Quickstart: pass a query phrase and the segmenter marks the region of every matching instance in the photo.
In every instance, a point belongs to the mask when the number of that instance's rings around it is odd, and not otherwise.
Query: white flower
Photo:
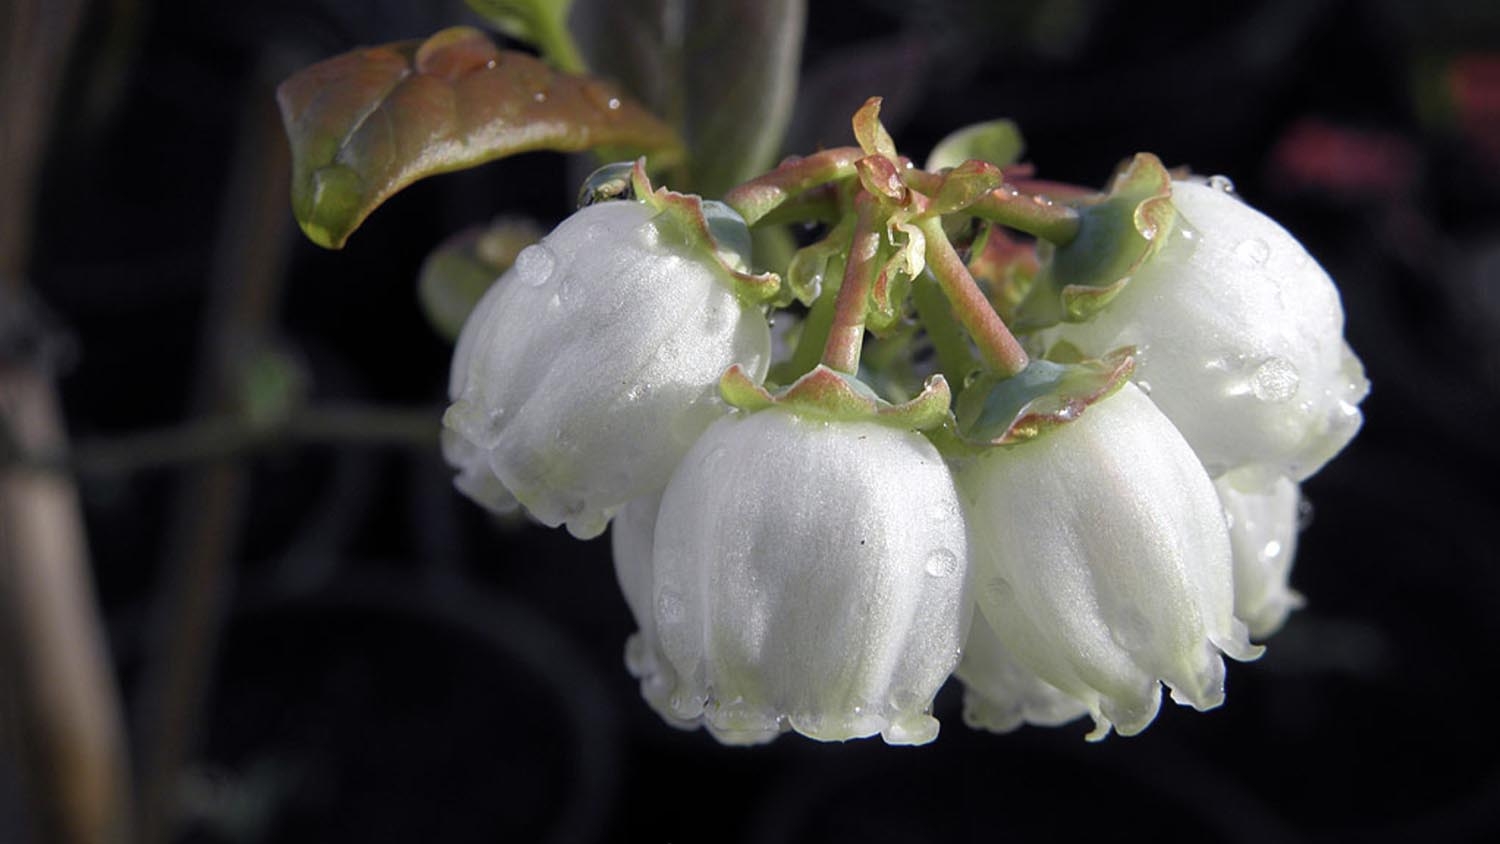
[[[1088,706],[1043,680],[1018,660],[1005,646],[981,613],[974,617],[961,662],[954,674],[965,684],[964,705],[964,720],[969,727],[1007,733],[1027,723],[1040,726],[1058,726],[1088,714]]]
[[[1300,494],[1298,485],[1283,477],[1266,482],[1253,473],[1234,471],[1217,478],[1215,485],[1228,516],[1233,553],[1236,615],[1245,621],[1252,635],[1258,638],[1269,636],[1281,627],[1290,611],[1303,605],[1303,598],[1289,587],[1288,580],[1296,548]]]
[[[659,490],[699,433],[725,410],[715,391],[719,375],[736,362],[759,378],[768,366],[770,339],[763,312],[740,304],[709,257],[689,254],[669,245],[647,205],[631,201],[610,201],[583,208],[518,256],[516,264],[487,293],[464,326],[454,358],[449,391],[453,403],[445,416],[445,455],[459,470],[459,486],[486,506],[505,505],[507,491],[545,525],[565,523],[575,536],[588,538],[601,533],[614,511],[634,497]]]
[[[1206,710],[1222,703],[1224,672],[1220,651],[1240,659],[1256,657],[1243,624],[1235,619],[1230,544],[1223,511],[1210,479],[1181,435],[1143,393],[1127,382],[1118,392],[1087,408],[1079,418],[1027,442],[981,455],[959,473],[959,481],[971,498],[970,522],[974,535],[975,594],[981,610],[1007,650],[1042,680],[1082,702],[1096,721],[1093,738],[1103,738],[1112,726],[1127,736],[1140,731],[1154,718],[1160,701],[1159,681],[1168,684],[1176,701]]]
[[[820,741],[880,735],[893,744],[921,744],[935,739],[939,724],[930,714],[932,699],[957,662],[968,621],[968,542],[958,493],[940,454],[921,434],[871,421],[827,421],[777,407],[722,418],[711,426],[684,460],[664,493],[655,534],[655,622],[662,649],[679,681],[668,702],[678,720],[703,719],[723,741],[761,742],[789,728]]]
[[[1256,465],[1266,477],[1285,475],[1300,481],[1318,470],[1354,436],[1363,420],[1357,406],[1369,389],[1360,364],[1343,338],[1343,314],[1338,294],[1327,274],[1297,241],[1278,224],[1223,190],[1196,182],[1173,182],[1171,201],[1180,214],[1167,243],[1136,272],[1116,298],[1087,322],[1055,326],[1042,334],[1047,345],[1066,340],[1090,358],[1129,344],[1139,348],[1135,377],[1192,446],[1212,476],[1242,465]]]
[[[617,580],[639,629],[627,640],[625,654],[627,670],[640,681],[641,694],[648,704],[671,725],[683,729],[695,729],[699,719],[679,719],[673,715],[668,705],[669,696],[676,685],[675,672],[662,654],[652,609],[654,593],[653,558],[653,538],[661,498],[658,493],[630,500],[620,511],[611,524],[611,546]]]

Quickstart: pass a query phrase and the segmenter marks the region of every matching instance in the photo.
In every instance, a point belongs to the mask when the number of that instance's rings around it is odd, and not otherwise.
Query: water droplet
[[[1226,194],[1233,195],[1236,193],[1235,187],[1231,179],[1222,175],[1211,175],[1207,181],[1207,186],[1213,189]]]
[[[539,91],[533,94],[533,100],[537,103],[545,103],[549,97],[544,91]]]
[[[639,401],[649,395],[651,391],[651,385],[648,383],[640,383],[631,386],[625,394],[625,398],[629,401],[634,402]]]
[[[1284,358],[1272,357],[1261,363],[1252,373],[1250,383],[1251,391],[1258,400],[1276,403],[1288,401],[1296,394],[1300,381],[1298,369]]]
[[[556,269],[557,263],[554,253],[544,244],[538,243],[526,247],[518,255],[515,262],[516,276],[522,284],[533,287],[541,287],[550,281]]]
[[[1233,251],[1238,259],[1254,266],[1263,266],[1270,257],[1270,248],[1266,242],[1259,238],[1251,238],[1240,242]]]
[[[492,70],[497,67],[497,61],[493,59],[489,59],[485,64],[485,68]]]
[[[706,474],[711,475],[715,474],[723,460],[727,451],[724,446],[716,446],[705,454],[700,463],[701,470]]]
[[[672,624],[681,620],[684,614],[684,602],[681,594],[675,590],[668,588],[661,591],[657,598],[656,612],[658,620],[665,624]]]
[[[1147,381],[1142,380],[1135,383],[1137,387],[1144,395],[1151,396],[1152,387],[1151,384]]]
[[[1260,560],[1267,562],[1273,560],[1280,555],[1283,547],[1281,542],[1274,540],[1270,540],[1265,544],[1260,553]]]
[[[937,577],[945,577],[954,573],[959,567],[958,557],[952,551],[945,549],[937,549],[927,557],[924,567],[925,572],[930,576]]]

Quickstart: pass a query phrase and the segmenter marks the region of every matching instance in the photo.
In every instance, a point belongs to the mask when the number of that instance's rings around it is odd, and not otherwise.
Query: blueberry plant
[[[456,335],[442,445],[460,490],[493,512],[517,511],[586,540],[609,530],[619,583],[640,630],[626,645],[626,664],[663,720],[731,744],[760,744],[790,730],[821,741],[880,735],[889,744],[925,744],[938,734],[932,699],[950,676],[965,684],[965,721],[991,731],[1092,718],[1092,738],[1140,732],[1155,718],[1164,685],[1176,702],[1207,710],[1224,701],[1224,658],[1252,660],[1301,599],[1289,587],[1301,484],[1357,433],[1367,382],[1344,338],[1340,296],[1326,273],[1290,233],[1240,199],[1227,179],[1169,169],[1147,152],[1129,157],[1099,192],[1033,180],[1015,126],[1004,119],[956,130],[920,164],[899,151],[872,96],[852,117],[852,144],[772,160],[785,119],[744,117],[734,98],[663,119],[627,90],[591,75],[567,28],[568,2],[471,0],[504,33],[541,51],[502,50],[482,31],[459,26],[420,41],[357,50],[307,68],[282,84],[279,97],[294,156],[293,210],[310,239],[335,249],[391,194],[421,177],[532,150],[592,152],[604,163],[579,190],[578,210],[542,236],[510,223],[445,243],[424,271],[422,294],[436,325]]]

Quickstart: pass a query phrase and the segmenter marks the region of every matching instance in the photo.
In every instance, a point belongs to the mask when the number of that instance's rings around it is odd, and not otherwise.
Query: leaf
[[[968,160],[978,160],[1003,168],[1016,163],[1024,151],[1024,142],[1018,127],[1013,121],[1002,119],[967,126],[949,134],[935,146],[927,161],[925,169],[934,171],[957,166]]]
[[[324,247],[339,248],[374,208],[402,188],[426,176],[463,169],[516,153],[536,150],[581,151],[606,146],[653,152],[660,164],[680,154],[680,143],[670,128],[603,81],[557,73],[529,54],[497,49],[483,33],[468,27],[453,27],[427,39],[356,50],[310,66],[284,81],[276,94],[293,152],[292,210],[308,237]]]
[[[675,125],[686,141],[690,155],[684,181],[672,187],[711,197],[722,196],[729,188],[769,169],[778,160],[795,99],[806,13],[806,0],[576,0],[573,20],[591,69],[622,82],[625,88]]]

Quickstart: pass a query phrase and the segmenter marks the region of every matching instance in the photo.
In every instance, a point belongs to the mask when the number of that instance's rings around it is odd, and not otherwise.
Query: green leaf
[[[475,226],[448,237],[423,261],[418,280],[418,298],[423,311],[436,331],[450,341],[455,340],[469,314],[487,290],[513,263],[522,250],[542,238],[544,232],[533,222],[523,219],[499,219],[487,226]]]
[[[618,80],[657,113],[667,116],[685,138],[690,155],[684,173],[674,175],[673,187],[711,197],[721,196],[731,187],[769,169],[779,159],[796,92],[806,14],[806,0],[577,0],[572,19],[591,69]]]
[[[276,93],[293,154],[292,210],[309,239],[328,248],[339,248],[374,208],[399,190],[425,176],[467,168],[516,153],[537,150],[582,151],[609,145],[654,153],[659,164],[680,154],[680,143],[670,128],[603,81],[557,73],[529,54],[497,49],[487,36],[467,26],[445,29],[428,39],[356,50],[310,66],[284,81]]]
[[[927,161],[925,169],[935,172],[944,168],[956,167],[968,160],[978,160],[1002,168],[1018,162],[1025,149],[1024,142],[1018,126],[1013,121],[1002,119],[972,125],[958,130],[948,135],[935,146]]]

